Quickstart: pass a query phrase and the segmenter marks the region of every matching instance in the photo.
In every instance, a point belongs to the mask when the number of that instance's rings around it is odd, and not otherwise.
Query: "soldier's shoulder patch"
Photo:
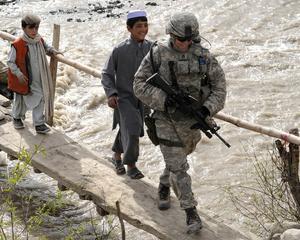
[[[208,61],[207,60],[205,57],[200,55],[198,58],[199,64],[202,65],[206,65]]]

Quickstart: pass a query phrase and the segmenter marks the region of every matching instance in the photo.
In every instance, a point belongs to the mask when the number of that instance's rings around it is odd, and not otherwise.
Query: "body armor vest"
[[[158,71],[163,79],[164,79],[179,90],[185,93],[190,95],[199,101],[201,106],[209,94],[209,89],[208,66],[209,62],[208,51],[204,49],[199,45],[193,44],[190,48],[187,53],[181,53],[175,50],[167,44],[163,43],[158,45],[161,62],[158,65]]]

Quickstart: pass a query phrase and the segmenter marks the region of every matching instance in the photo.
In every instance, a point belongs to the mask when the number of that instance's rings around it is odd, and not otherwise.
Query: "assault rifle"
[[[162,90],[170,97],[175,101],[178,106],[177,109],[184,114],[192,117],[198,122],[194,126],[196,125],[209,139],[214,135],[218,137],[228,148],[232,146],[222,138],[217,132],[220,128],[214,121],[211,117],[209,120],[209,124],[203,115],[200,111],[196,109],[197,103],[200,103],[196,99],[191,96],[180,91],[176,90],[171,86],[164,80],[163,80],[157,72],[150,77],[146,81],[147,83],[152,85]]]

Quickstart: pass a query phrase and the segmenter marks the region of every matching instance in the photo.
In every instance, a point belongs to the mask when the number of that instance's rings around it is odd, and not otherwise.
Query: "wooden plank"
[[[53,130],[46,136],[36,134],[33,129],[29,128],[30,124],[26,123],[26,128],[22,130],[15,130],[11,122],[0,126],[0,149],[5,151],[12,155],[16,155],[21,147],[24,147],[30,151],[34,150],[34,145],[42,145],[46,151],[46,156],[40,154],[35,156],[32,161],[33,166],[39,169],[48,175],[57,180],[70,189],[81,195],[89,195],[94,203],[100,207],[113,214],[117,214],[116,202],[118,201],[120,206],[121,212],[120,216],[126,221],[136,227],[144,230],[152,234],[161,239],[172,240],[176,239],[227,240],[245,240],[249,238],[223,224],[216,221],[208,216],[202,211],[198,209],[204,223],[204,227],[198,235],[187,235],[185,232],[186,228],[185,221],[185,213],[179,207],[178,201],[172,196],[172,207],[167,211],[159,211],[157,208],[156,198],[157,194],[157,185],[145,177],[141,180],[132,180],[125,175],[121,176],[116,175],[114,170],[109,162],[103,158],[98,157],[100,153],[95,153],[89,150],[58,131]]]

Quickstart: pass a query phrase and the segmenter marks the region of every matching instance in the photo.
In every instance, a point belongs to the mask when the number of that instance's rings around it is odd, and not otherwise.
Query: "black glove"
[[[200,116],[204,120],[206,124],[208,124],[209,127],[213,127],[215,124],[215,123],[211,117],[210,116],[210,112],[207,107],[203,106],[197,110],[197,114],[198,112]],[[199,123],[197,123],[193,124],[190,128],[191,129],[197,129],[208,130],[208,128],[207,128],[203,125]]]
[[[176,102],[171,96],[167,96],[164,104],[165,106],[166,111],[169,107],[176,107]]]
[[[201,108],[196,111],[199,112],[199,113],[205,120],[206,117],[210,116],[210,112],[207,107],[203,106]]]

